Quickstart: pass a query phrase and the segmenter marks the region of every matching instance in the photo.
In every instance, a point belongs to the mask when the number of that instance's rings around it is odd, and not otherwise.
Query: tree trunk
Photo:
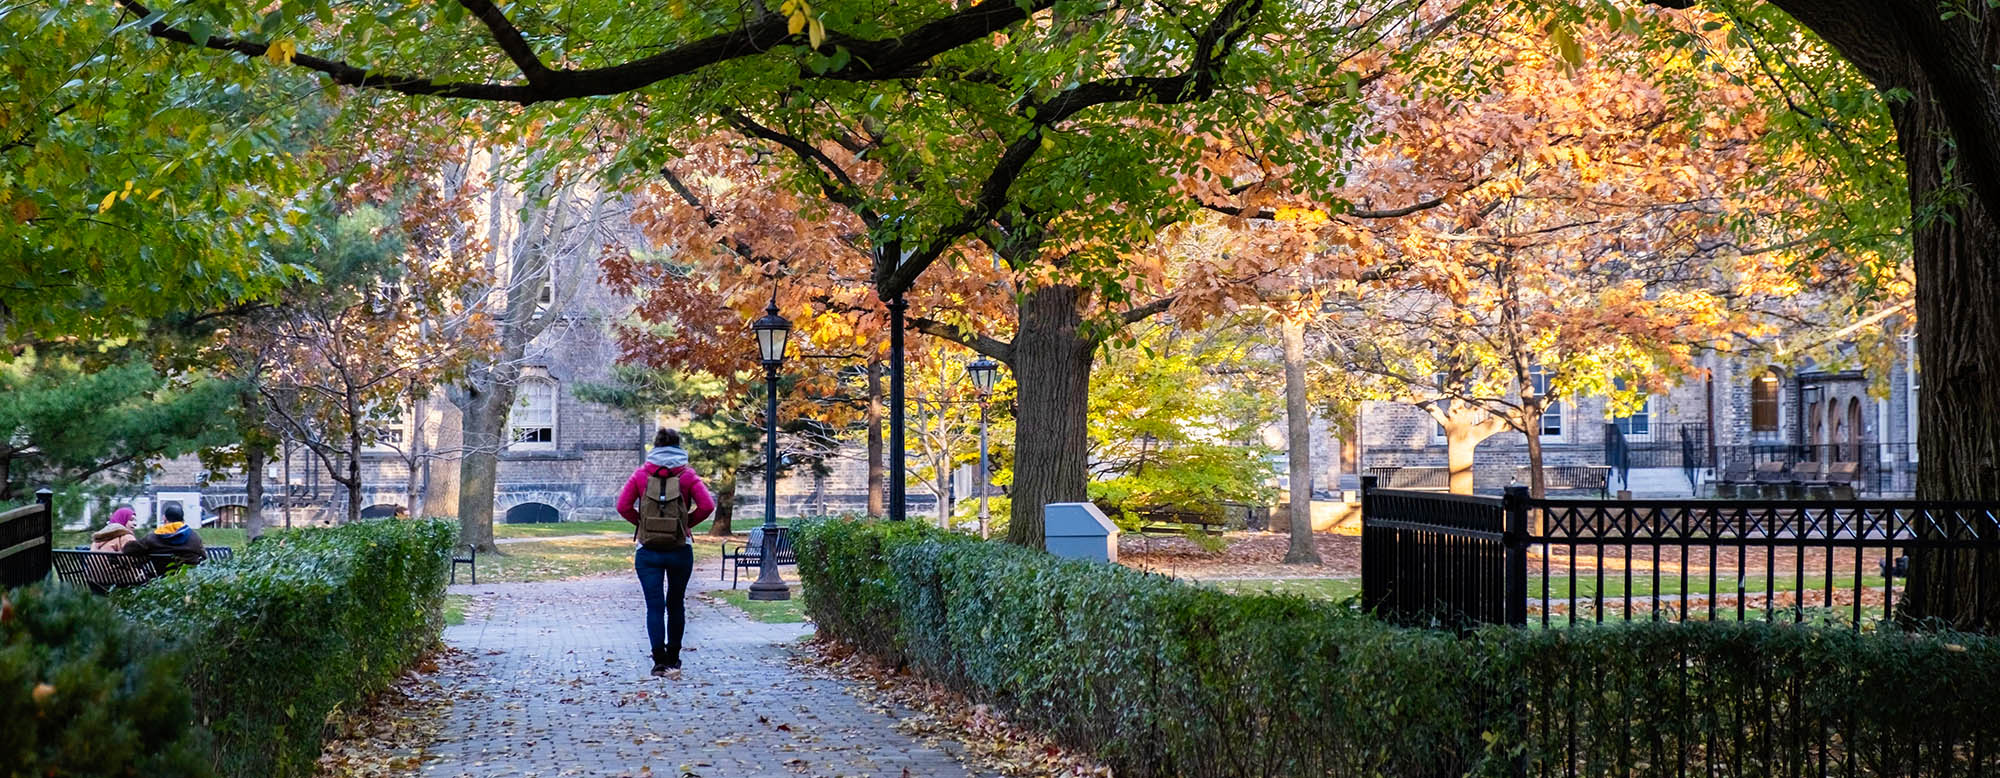
[[[409,432],[404,442],[409,455],[406,482],[406,506],[409,518],[420,518],[425,516],[425,479],[420,476],[429,465],[424,434],[425,423],[424,402],[413,397],[409,414]]]
[[[264,493],[264,470],[266,462],[266,453],[263,447],[255,443],[248,443],[246,454],[246,503],[244,517],[244,523],[247,541],[254,541],[260,538],[264,532],[264,519],[262,511],[262,505]]]
[[[1475,485],[1474,456],[1478,440],[1474,433],[1474,424],[1456,419],[1445,422],[1448,476],[1448,491],[1453,494],[1473,495]]]
[[[1989,334],[2000,329],[2000,229],[1984,202],[1959,194],[1963,201],[1951,213],[1917,221],[1912,234],[1917,279],[1918,360],[1924,379],[1918,402],[1921,434],[1917,442],[1922,464],[1917,473],[1917,496],[1927,499],[1976,500],[1990,504],[2000,499],[2000,392],[2000,349]],[[1990,630],[2000,626],[2000,576],[1980,572],[2000,569],[2000,553],[1912,551],[1909,588],[1903,603],[1906,617],[1921,620],[1939,620],[1961,629]],[[1944,180],[1951,152],[1943,137],[1949,131],[1933,100],[1950,99],[1924,90],[1906,103],[1891,103],[1908,171],[1912,201],[1919,207],[1937,201],[1951,185]],[[1985,138],[1980,143],[2000,143],[2000,138]]]
[[[1038,549],[1044,546],[1043,507],[1052,502],[1086,502],[1088,477],[1088,390],[1096,342],[1081,331],[1080,289],[1060,284],[1028,292],[1019,306],[1019,325],[1012,364],[1018,387],[1015,469],[1007,542]]]
[[[878,358],[868,363],[867,448],[867,512],[870,517],[879,518],[885,516],[885,497],[884,492],[886,473],[884,462],[883,411],[883,391],[881,383],[882,363]]]
[[[716,507],[707,533],[712,536],[730,536],[734,530],[732,524],[738,476],[732,469],[716,474],[716,481],[712,485]]]
[[[497,474],[498,453],[504,442],[502,428],[505,423],[505,410],[512,399],[508,384],[496,382],[491,388],[470,390],[461,417],[463,455],[460,461],[459,494],[460,543],[470,544],[484,552],[498,551],[492,540]]]
[[[1772,0],[1833,46],[1879,89],[1907,91],[1907,95],[1886,100],[1906,166],[1912,210],[1920,215],[1912,226],[1919,359],[1925,386],[1919,400],[1919,448],[1918,495],[1926,499],[1995,501],[2000,494],[2000,378],[2000,341],[1991,336],[2000,322],[2000,224],[2000,160],[2000,76],[1994,72],[1994,11],[1976,3],[1946,17],[1943,6],[1926,0]],[[1990,554],[1982,567],[1973,553],[1911,552],[1910,588],[1902,602],[1906,618],[1941,621],[1965,629],[2000,627],[2000,576],[1985,575],[1986,591],[1978,591],[1981,570],[2000,569],[2000,553]]]
[[[1311,524],[1312,484],[1309,406],[1305,373],[1305,322],[1301,317],[1283,317],[1281,325],[1285,380],[1285,399],[1288,437],[1287,454],[1289,469],[1289,547],[1283,561],[1288,564],[1319,564],[1321,560],[1314,543]]]
[[[1540,413],[1536,412],[1530,419],[1526,427],[1527,431],[1525,435],[1530,475],[1530,496],[1536,499],[1543,499],[1546,494],[1546,479],[1543,469],[1543,451],[1540,431]]]

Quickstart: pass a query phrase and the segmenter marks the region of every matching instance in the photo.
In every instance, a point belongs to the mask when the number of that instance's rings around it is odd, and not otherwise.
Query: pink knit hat
[[[132,508],[126,507],[121,507],[114,512],[109,520],[109,523],[129,527],[130,526],[136,514]]]

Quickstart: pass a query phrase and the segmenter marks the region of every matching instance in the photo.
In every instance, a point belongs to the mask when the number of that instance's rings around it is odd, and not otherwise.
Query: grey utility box
[[[1048,552],[1059,557],[1109,562],[1117,562],[1119,529],[1091,503],[1053,503],[1045,506],[1045,547]]]

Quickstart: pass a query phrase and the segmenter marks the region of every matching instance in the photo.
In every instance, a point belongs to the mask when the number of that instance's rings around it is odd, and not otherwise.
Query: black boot
[[[663,648],[665,667],[670,670],[677,670],[681,669],[682,665],[680,657],[680,646],[671,644]]]
[[[672,655],[666,647],[657,646],[652,649],[653,665],[651,672],[652,676],[666,676],[668,669],[678,668],[678,659]]]

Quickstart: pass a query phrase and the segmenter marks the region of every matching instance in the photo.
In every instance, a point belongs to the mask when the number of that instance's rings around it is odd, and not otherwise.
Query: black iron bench
[[[742,568],[760,568],[762,563],[762,549],[760,543],[746,543],[731,551],[732,545],[725,542],[722,547],[722,559],[718,579],[730,578],[732,589],[737,588]],[[791,534],[786,527],[778,527],[775,563],[780,566],[796,565],[796,558],[792,544]]]
[[[58,549],[53,552],[52,567],[59,580],[74,585],[85,586],[98,593],[104,593],[113,589],[141,585],[187,565],[177,557],[169,555],[138,556],[112,552],[96,552],[74,549]],[[213,563],[226,563],[233,560],[233,549],[229,547],[209,547],[204,549],[205,561]]]
[[[468,568],[470,579],[470,583],[476,585],[476,559],[477,551],[476,547],[470,544],[463,544],[457,547],[462,554],[454,553],[452,559],[450,583],[455,584],[457,567],[462,564]]]

